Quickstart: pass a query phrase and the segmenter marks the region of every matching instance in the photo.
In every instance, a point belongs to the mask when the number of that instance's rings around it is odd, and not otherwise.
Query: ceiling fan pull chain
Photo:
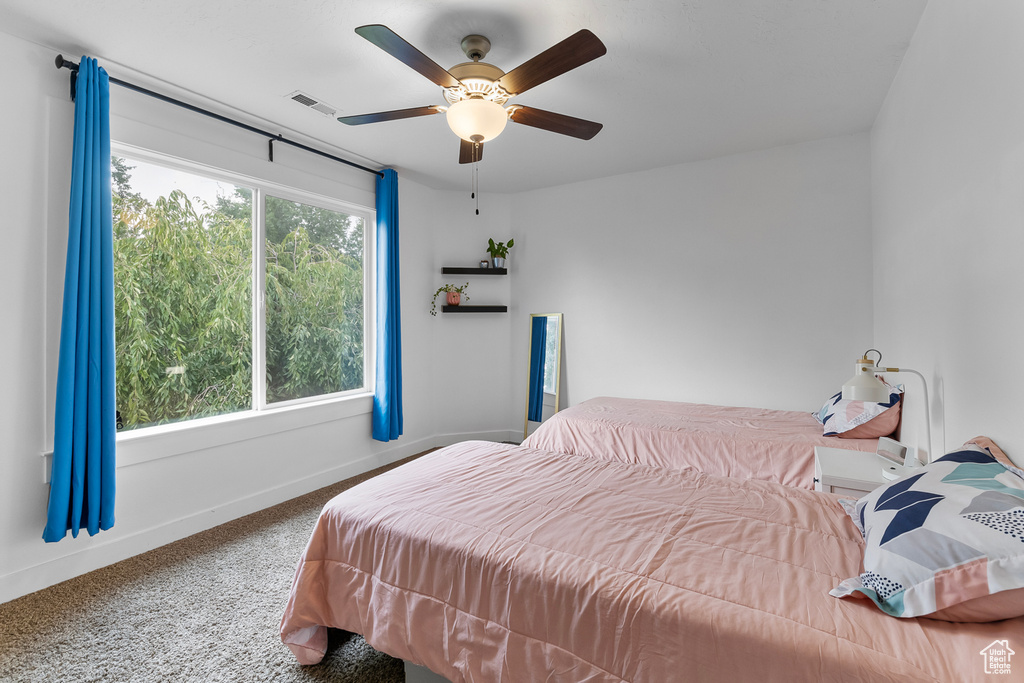
[[[474,162],[474,195],[476,202],[476,215],[479,215],[479,171],[478,162]]]

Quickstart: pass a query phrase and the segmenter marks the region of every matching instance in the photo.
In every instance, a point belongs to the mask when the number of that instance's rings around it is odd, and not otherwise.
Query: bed
[[[757,480],[739,481],[686,469],[676,471],[487,442],[465,442],[432,453],[345,491],[325,506],[298,566],[281,625],[281,637],[303,665],[322,659],[330,627],[360,633],[375,648],[459,683],[538,681],[558,682],[777,681],[985,681],[981,651],[995,641],[1024,644],[1024,618],[973,624],[889,617],[865,600],[838,599],[827,595],[842,578],[858,574],[864,542],[835,496]]]
[[[810,413],[650,400],[601,397],[588,400],[555,414],[524,441],[522,445],[543,450],[675,469],[690,467],[706,473],[743,479],[759,479],[807,489],[814,488],[814,447],[821,446],[875,452],[878,439],[844,439],[822,436],[822,427]]]

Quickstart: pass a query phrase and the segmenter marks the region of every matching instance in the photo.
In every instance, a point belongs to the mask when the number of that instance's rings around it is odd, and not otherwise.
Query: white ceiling
[[[476,33],[489,37],[493,48],[485,60],[507,71],[580,29],[589,28],[608,46],[607,55],[526,92],[512,101],[603,123],[605,129],[589,142],[511,123],[500,137],[488,143],[480,171],[481,186],[495,191],[515,192],[866,130],[873,124],[927,0],[475,0],[177,0],[159,3],[136,0],[0,0],[0,27],[7,32],[58,50],[75,61],[83,54],[97,57],[111,75],[159,89],[161,82],[194,93],[195,104],[220,103],[249,120],[297,140],[310,141],[370,165],[396,167],[402,175],[436,188],[463,189],[470,180],[469,167],[457,164],[459,143],[441,115],[350,128],[293,102],[285,96],[299,89],[337,108],[344,115],[443,103],[441,89],[353,32],[361,24],[384,23],[446,69],[466,59],[458,46],[465,35]]]

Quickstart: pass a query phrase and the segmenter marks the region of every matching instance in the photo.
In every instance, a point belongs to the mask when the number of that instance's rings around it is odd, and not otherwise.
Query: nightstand
[[[877,455],[872,452],[826,447],[815,447],[815,469],[814,486],[815,490],[829,492],[859,498],[883,484],[890,483],[882,476],[881,463]]]

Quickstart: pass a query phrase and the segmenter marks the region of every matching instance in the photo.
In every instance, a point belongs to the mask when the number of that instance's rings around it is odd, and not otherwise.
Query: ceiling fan
[[[432,105],[359,115],[339,117],[339,121],[348,125],[359,125],[443,113],[453,131],[461,138],[459,163],[472,163],[482,159],[483,143],[500,135],[508,120],[525,125],[586,140],[593,138],[602,129],[602,124],[518,104],[503,106],[509,99],[605,54],[607,50],[603,43],[589,30],[581,30],[508,72],[481,61],[490,49],[490,41],[482,35],[471,35],[464,38],[460,46],[471,61],[458,64],[447,71],[384,25],[366,25],[355,29],[356,33],[415,70],[442,88],[448,106]]]

